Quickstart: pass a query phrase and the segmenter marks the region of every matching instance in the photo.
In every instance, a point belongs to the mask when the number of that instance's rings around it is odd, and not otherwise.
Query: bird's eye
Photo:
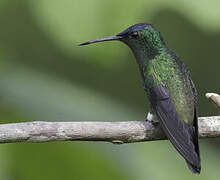
[[[130,35],[134,38],[137,38],[138,36],[138,32],[134,32]]]

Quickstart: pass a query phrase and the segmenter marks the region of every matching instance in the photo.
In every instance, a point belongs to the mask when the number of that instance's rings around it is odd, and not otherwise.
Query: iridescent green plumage
[[[160,34],[153,25],[146,23],[141,23],[132,26],[115,36],[90,41],[80,44],[84,45],[102,41],[119,40],[128,45],[131,49],[136,58],[142,78],[144,88],[149,98],[152,110],[156,115],[162,128],[169,139],[178,152],[184,157],[190,170],[195,173],[200,173],[201,168],[200,161],[200,157],[198,141],[197,108],[197,93],[189,72],[186,66],[174,52],[167,47]]]
[[[194,101],[191,100],[194,99],[194,95],[191,88],[191,84],[189,74],[186,68],[182,62],[177,59],[171,55],[170,55],[168,50],[166,48],[165,52],[163,52],[159,55],[142,66],[147,67],[144,73],[146,90],[153,87],[153,86],[161,84],[165,84],[170,92],[173,92],[169,95],[171,95],[171,99],[174,105],[182,120],[189,124],[193,124],[194,110],[194,105],[195,107]],[[147,66],[145,65],[148,64]]]

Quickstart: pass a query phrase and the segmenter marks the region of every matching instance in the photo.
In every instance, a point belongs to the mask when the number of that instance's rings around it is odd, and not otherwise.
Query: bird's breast
[[[149,97],[149,89],[161,84],[167,87],[169,91],[169,95],[171,99],[171,100],[180,116],[186,123],[190,124],[193,122],[194,110],[194,98],[191,85],[190,84],[188,77],[175,61],[167,59],[155,59],[147,62],[142,66],[143,70],[143,72],[144,88],[148,95]]]

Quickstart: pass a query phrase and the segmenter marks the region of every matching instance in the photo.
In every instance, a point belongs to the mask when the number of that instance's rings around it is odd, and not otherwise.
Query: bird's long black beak
[[[117,40],[122,39],[122,36],[116,36],[118,35],[114,36],[108,37],[98,39],[92,40],[79,44],[79,46],[81,46],[90,44],[99,42],[108,41]]]

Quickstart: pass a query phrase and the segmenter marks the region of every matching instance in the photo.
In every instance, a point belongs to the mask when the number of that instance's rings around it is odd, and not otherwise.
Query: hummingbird
[[[131,26],[117,35],[88,41],[80,44],[80,46],[100,42],[117,40],[126,44],[132,51],[136,59],[142,79],[144,89],[149,100],[150,104],[150,111],[147,116],[147,120],[153,122],[158,121],[163,131],[174,147],[185,160],[190,170],[194,173],[200,173],[201,169],[200,153],[198,139],[198,123],[197,92],[189,71],[182,59],[172,50],[167,46],[160,33],[155,27],[155,26],[149,23],[139,23]]]

